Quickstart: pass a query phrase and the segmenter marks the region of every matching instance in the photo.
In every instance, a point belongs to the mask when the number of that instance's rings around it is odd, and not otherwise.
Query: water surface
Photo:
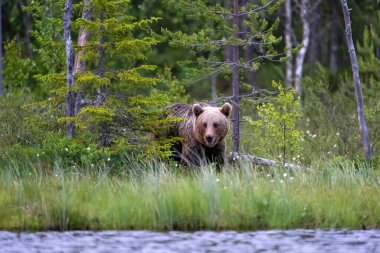
[[[183,253],[192,252],[200,253],[207,252],[282,252],[290,253],[295,252],[319,253],[323,252],[346,253],[351,252],[362,253],[380,252],[380,230],[309,230],[299,229],[297,230],[277,230],[246,232],[225,231],[221,232],[202,231],[198,232],[162,232],[140,231],[103,231],[99,232],[89,231],[45,232],[30,233],[26,232],[19,233],[0,231],[0,253],[17,252],[120,252],[179,252]]]

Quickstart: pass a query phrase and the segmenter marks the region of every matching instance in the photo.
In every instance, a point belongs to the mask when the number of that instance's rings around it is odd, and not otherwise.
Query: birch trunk
[[[301,0],[300,7],[300,15],[303,29],[302,42],[303,47],[298,51],[295,64],[295,76],[294,87],[298,96],[300,96],[302,91],[301,83],[302,79],[303,67],[305,57],[309,43],[310,35],[310,24],[308,14],[309,16],[308,5],[308,0]]]
[[[239,74],[238,70],[239,50],[239,45],[235,44],[232,47],[232,93],[233,91],[232,98],[233,115],[232,122],[233,120],[232,138],[234,154],[238,155],[239,151],[240,139],[240,132],[239,134],[240,127],[239,104]],[[239,26],[239,21],[240,19],[238,15],[239,11],[239,0],[233,0],[233,21],[234,37],[239,39],[239,31],[237,31]]]
[[[345,31],[346,39],[352,67],[354,85],[356,94],[357,106],[359,126],[360,126],[361,138],[363,146],[364,154],[367,161],[372,158],[372,154],[367,126],[366,124],[364,112],[364,104],[361,87],[359,74],[359,70],[356,53],[352,37],[351,24],[349,9],[346,0],[341,0],[341,3],[343,11],[345,24]]]
[[[72,5],[72,0],[66,0],[64,9],[63,24],[64,38],[65,42],[66,58],[66,65],[67,69],[66,73],[67,83],[66,82],[67,90],[67,94],[65,108],[65,117],[75,117],[75,105],[76,93],[72,90],[74,85],[74,53],[71,36],[71,31],[70,27],[71,23]],[[75,123],[71,120],[67,120],[66,127],[66,133],[67,137],[72,138],[75,132]]]
[[[291,4],[291,0],[286,0],[285,3],[285,40],[287,51],[286,49],[286,54],[288,58],[286,62],[286,86],[289,87],[293,87],[293,68],[292,49],[293,45],[292,44],[292,39],[291,39],[293,31],[292,30],[292,19]]]

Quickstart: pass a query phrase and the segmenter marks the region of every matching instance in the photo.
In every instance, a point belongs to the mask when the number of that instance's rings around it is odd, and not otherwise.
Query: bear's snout
[[[213,143],[214,138],[210,135],[206,136],[205,140],[206,138],[206,142],[209,146],[210,145]]]

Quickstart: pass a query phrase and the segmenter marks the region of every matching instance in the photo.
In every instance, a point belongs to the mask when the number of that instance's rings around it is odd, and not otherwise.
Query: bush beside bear
[[[216,163],[220,166],[222,166],[226,163],[225,144],[225,140],[230,124],[228,118],[232,109],[230,104],[226,103],[220,108],[211,106],[205,103],[198,103],[193,105],[185,104],[173,104],[164,108],[169,111],[167,117],[181,117],[185,120],[175,123],[173,127],[169,129],[167,133],[162,136],[157,136],[166,138],[171,137],[180,137],[184,140],[175,144],[172,148],[173,153],[172,157],[184,166],[200,166],[206,163]]]

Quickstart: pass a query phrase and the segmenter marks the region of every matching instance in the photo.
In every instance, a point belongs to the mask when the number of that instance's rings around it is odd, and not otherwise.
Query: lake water
[[[315,230],[297,229],[299,230],[277,230],[246,232],[236,232],[232,231],[216,232],[207,231],[193,232],[162,232],[140,231],[103,231],[99,232],[89,231],[45,232],[29,233],[25,232],[19,233],[0,231],[0,253],[17,252],[113,252],[161,252],[179,252],[183,253],[190,252],[200,253],[205,252],[280,252],[293,253],[297,252],[318,253],[324,252],[345,253],[353,252],[360,253],[380,252],[380,230]]]

